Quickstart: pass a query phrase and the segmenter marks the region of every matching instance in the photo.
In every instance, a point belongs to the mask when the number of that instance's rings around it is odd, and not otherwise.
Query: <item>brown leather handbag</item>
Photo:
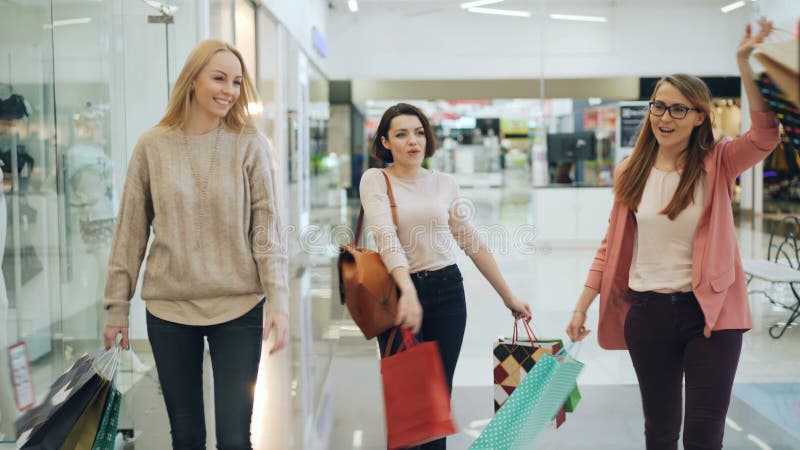
[[[341,245],[338,263],[339,285],[341,302],[346,305],[351,316],[366,338],[370,339],[395,326],[398,300],[396,284],[383,263],[379,253],[358,246],[364,218],[364,209],[362,204],[353,243]],[[386,174],[381,171],[386,181],[388,195],[394,224],[397,226],[396,206],[390,182]]]

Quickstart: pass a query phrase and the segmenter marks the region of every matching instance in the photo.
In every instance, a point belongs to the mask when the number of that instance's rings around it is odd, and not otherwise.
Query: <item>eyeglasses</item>
[[[681,119],[685,118],[689,111],[693,110],[698,111],[702,111],[697,108],[693,108],[680,104],[675,104],[668,106],[661,102],[649,102],[649,109],[650,113],[658,117],[663,116],[668,110],[670,116],[674,119]]]

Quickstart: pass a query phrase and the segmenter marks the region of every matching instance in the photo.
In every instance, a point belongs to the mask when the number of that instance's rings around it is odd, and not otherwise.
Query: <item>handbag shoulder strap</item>
[[[381,169],[380,172],[384,176],[387,189],[387,193],[391,209],[392,218],[394,223],[395,227],[399,227],[398,222],[396,210],[396,205],[390,181],[385,171]],[[355,245],[358,245],[360,239],[363,222],[364,214],[364,208],[362,204],[359,215],[356,231],[354,237],[354,241]]]
[[[391,355],[391,351],[393,346],[395,337],[396,337],[397,331],[400,327],[394,327],[391,332],[387,341],[387,344],[383,354],[381,357],[382,359],[386,357]]]

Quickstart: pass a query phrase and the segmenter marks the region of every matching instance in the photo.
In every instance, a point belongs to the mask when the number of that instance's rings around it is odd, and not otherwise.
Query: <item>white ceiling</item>
[[[331,57],[328,69],[333,79],[456,79],[571,78],[630,76],[655,76],[682,71],[707,75],[734,75],[736,70],[734,51],[754,6],[777,0],[762,0],[724,15],[719,8],[733,0],[509,0],[486,7],[530,11],[533,17],[524,18],[470,13],[460,8],[461,0],[358,0],[360,9],[355,14],[349,11],[346,0],[333,0],[335,8],[329,12],[327,35],[330,41]],[[605,23],[574,22],[548,19],[552,13],[608,17]]]
[[[505,0],[500,3],[483,6],[487,8],[518,10],[535,13],[543,7],[550,11],[563,8],[578,12],[582,8],[640,6],[644,4],[664,4],[664,0]],[[416,15],[426,13],[440,13],[457,12],[461,10],[460,4],[472,0],[357,0],[361,12],[396,12],[404,14]],[[683,4],[705,4],[725,6],[734,0],[668,0],[670,5],[679,7]],[[349,11],[346,0],[329,0],[329,5],[332,5],[334,11]]]
[[[759,2],[773,0],[748,0],[747,6],[734,11],[730,14],[724,14],[719,9],[735,0],[505,0],[501,2],[484,6],[482,8],[523,11],[531,13],[533,19],[555,13],[579,15],[611,16],[610,21],[616,13],[631,10],[639,10],[652,7],[654,11],[670,10],[673,12],[685,9],[690,11],[699,8],[715,11],[721,18],[741,14],[748,9],[754,11],[758,9]],[[505,21],[519,21],[520,17],[512,17],[469,13],[460,7],[462,3],[473,0],[358,0],[359,11],[354,13],[349,10],[347,0],[328,0],[330,8],[329,14],[332,21],[339,21],[343,19],[366,20],[376,15],[396,15],[397,19],[429,18],[434,17],[446,22],[451,22],[467,15]]]

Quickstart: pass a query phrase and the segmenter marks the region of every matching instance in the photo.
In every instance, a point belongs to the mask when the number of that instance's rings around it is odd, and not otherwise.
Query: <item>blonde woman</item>
[[[222,41],[205,40],[193,50],[179,76],[166,113],[157,126],[141,135],[131,158],[111,251],[103,306],[109,311],[104,337],[107,349],[121,333],[123,349],[128,347],[128,312],[152,226],[153,239],[146,266],[141,296],[147,304],[147,329],[168,413],[174,449],[204,449],[206,441],[202,383],[202,365],[204,338],[208,339],[214,373],[217,448],[222,449],[250,449],[250,423],[262,338],[275,333],[273,352],[280,350],[288,340],[287,259],[282,245],[276,199],[275,173],[268,140],[256,131],[247,109],[248,103],[258,100],[240,52]]]

